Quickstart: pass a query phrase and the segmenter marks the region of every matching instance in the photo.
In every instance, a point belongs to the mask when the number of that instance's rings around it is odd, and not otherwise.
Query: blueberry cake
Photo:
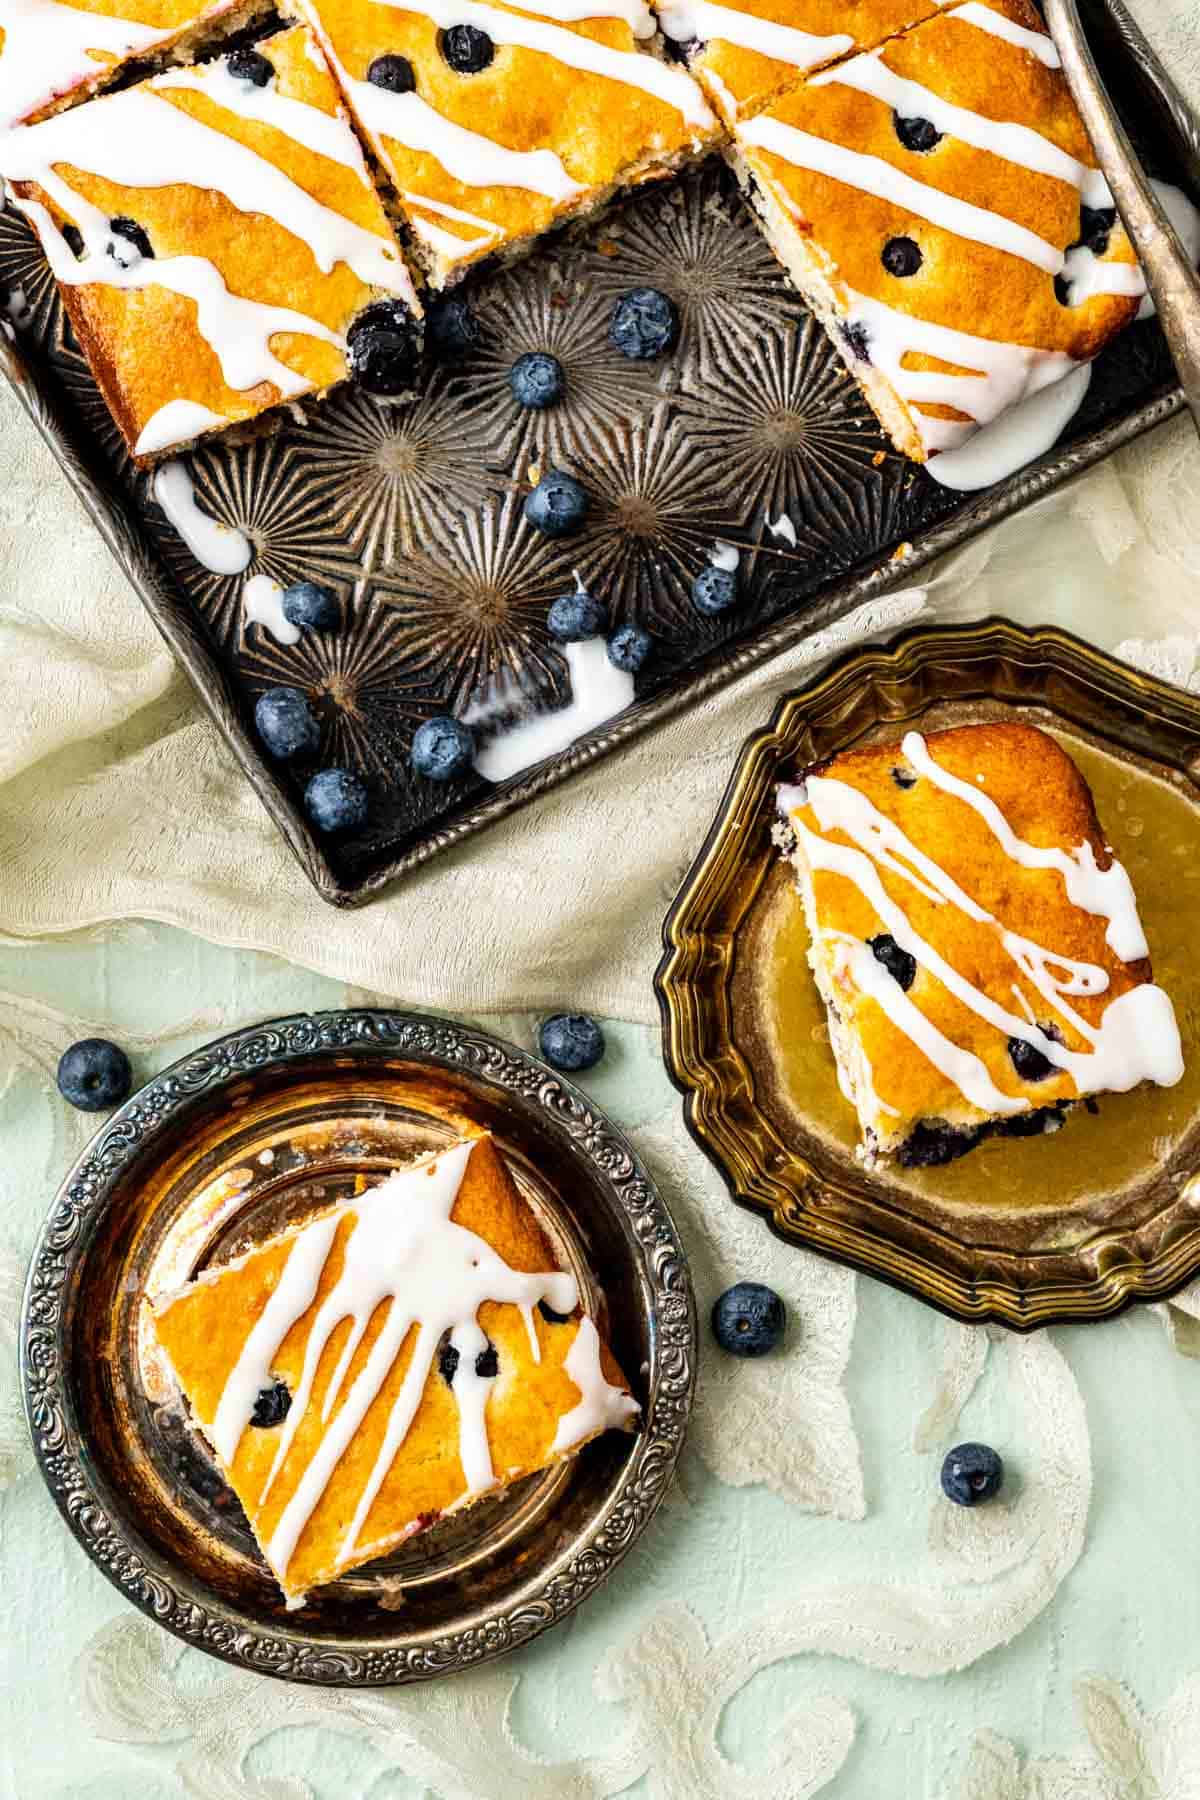
[[[395,193],[396,203],[433,286],[445,287],[483,257],[513,253],[564,218],[597,209],[617,191],[672,172],[709,146],[718,128],[699,88],[684,68],[665,59],[645,0],[597,0],[597,12],[551,0],[522,11],[477,0],[294,0],[318,33],[341,82],[348,103]]]
[[[804,81],[735,128],[732,157],[752,192],[775,252],[831,335],[896,445],[916,461],[959,444],[981,424],[1090,359],[1136,314],[1143,282],[1048,38],[1028,0],[967,0],[871,53],[846,60]]]
[[[1104,839],[1087,782],[1053,738],[1027,725],[985,723],[852,751],[807,771],[799,783],[780,789],[780,840],[794,864],[811,938],[810,961],[827,1016],[840,1084],[858,1116],[865,1160],[892,1158],[907,1167],[949,1162],[988,1136],[1035,1134],[1061,1125],[1067,1107],[1096,1093],[1126,1091],[1145,1081],[1174,1086],[1184,1071],[1172,1001],[1154,981],[1130,878]]]
[[[299,1606],[311,1590],[393,1549],[440,1518],[561,1459],[610,1428],[632,1429],[639,1409],[596,1322],[580,1309],[576,1279],[557,1268],[552,1248],[488,1136],[467,1137],[154,1303],[154,1329],[200,1430],[233,1488],[289,1606]]]
[[[73,328],[131,453],[143,462],[303,395],[324,393],[344,379],[350,367],[391,394],[413,389],[419,356],[419,309],[410,278],[328,68],[306,28],[297,26],[210,63],[172,70],[8,134],[2,160],[17,203],[32,222],[59,283]]]

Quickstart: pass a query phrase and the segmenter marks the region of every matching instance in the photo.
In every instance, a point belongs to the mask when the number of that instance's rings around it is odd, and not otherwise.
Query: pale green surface
[[[1124,1679],[1150,1714],[1200,1665],[1196,1511],[1200,1382],[1195,1365],[1170,1349],[1160,1320],[1143,1310],[1111,1325],[1056,1333],[1086,1399],[1095,1471],[1086,1553],[1024,1634],[960,1674],[928,1681],[874,1671],[826,1656],[782,1661],[745,1686],[726,1709],[719,1736],[727,1755],[753,1768],[782,1709],[818,1692],[843,1695],[858,1715],[858,1739],[830,1795],[957,1795],[973,1729],[986,1725],[1035,1755],[1079,1752],[1083,1738],[1071,1686],[1090,1671]],[[937,1458],[912,1453],[912,1423],[928,1398],[945,1327],[930,1311],[864,1279],[847,1389],[863,1456],[868,1516],[856,1524],[808,1515],[761,1488],[727,1489],[691,1454],[684,1460],[684,1494],[623,1572],[576,1616],[507,1665],[521,1680],[513,1717],[518,1738],[556,1760],[599,1750],[617,1734],[621,1710],[592,1698],[591,1670],[667,1599],[684,1600],[717,1638],[816,1581],[907,1578],[923,1558]],[[157,1799],[182,1793],[178,1747],[99,1741],[81,1710],[70,1668],[99,1627],[129,1610],[69,1538],[36,1475],[27,1471],[0,1500],[0,1575],[4,1597],[0,1660],[0,1788],[14,1796]],[[0,989],[17,1002],[3,1016],[22,1033],[22,997],[107,1029],[120,1040],[171,1030],[199,1011],[223,1011],[229,1023],[362,998],[267,958],[218,950],[163,927],[134,927],[110,940],[0,950]],[[5,1069],[19,1072],[5,1099],[0,1244],[26,1257],[69,1149],[61,1106],[7,1035],[0,1042]],[[271,1734],[251,1752],[244,1777],[303,1776],[315,1794],[391,1800],[430,1791],[371,1745],[332,1735],[315,1719]],[[623,1123],[635,1127],[678,1105],[659,1063],[656,1035],[644,1027],[614,1026],[612,1064],[586,1085]],[[996,1352],[957,1436],[982,1436],[1002,1447],[1020,1481],[1024,1422],[1011,1414]],[[212,1019],[137,1060],[142,1076],[217,1029]],[[224,1677],[191,1652],[188,1683]],[[1196,1790],[1137,1785],[1112,1790],[1129,1797]],[[527,1036],[528,1021],[491,1021],[514,1036]],[[630,1791],[674,1793],[651,1775]],[[198,1785],[203,1794],[255,1792]]]

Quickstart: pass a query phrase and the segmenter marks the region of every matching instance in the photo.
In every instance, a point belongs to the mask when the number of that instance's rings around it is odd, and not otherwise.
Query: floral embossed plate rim
[[[670,1214],[628,1141],[581,1092],[530,1055],[484,1032],[437,1017],[366,1008],[274,1020],[216,1040],[158,1075],[105,1123],[63,1183],[35,1246],[20,1326],[21,1381],[36,1457],[55,1502],[87,1555],[128,1599],[188,1644],[255,1672],[316,1684],[366,1686],[423,1680],[489,1659],[531,1639],[577,1606],[634,1547],[663,1498],[683,1443],[695,1377],[698,1326],[686,1259]],[[302,1610],[289,1613],[253,1546],[244,1518],[183,1411],[146,1324],[144,1299],[232,1256],[413,1154],[453,1138],[445,1113],[491,1128],[514,1176],[594,1309],[599,1309],[644,1411],[637,1434],[606,1433],[577,1456],[416,1536],[397,1552],[313,1594]]]
[[[734,1201],[760,1214],[778,1235],[885,1280],[959,1319],[1029,1330],[1049,1323],[1110,1317],[1135,1301],[1165,1299],[1200,1271],[1200,1048],[1192,1031],[1200,991],[1192,982],[1181,877],[1200,848],[1200,698],[1143,674],[1056,628],[1029,629],[993,618],[976,626],[912,629],[887,648],[850,653],[819,679],[780,702],[769,725],[744,744],[713,825],[664,922],[664,953],[655,976],[667,1071],[683,1096],[686,1127],[723,1175]],[[776,782],[864,739],[894,740],[913,722],[930,728],[1015,715],[1058,732],[1093,782],[1102,819],[1132,871],[1160,978],[1177,1003],[1188,1065],[1181,1088],[1099,1098],[1100,1119],[1074,1114],[1057,1137],[987,1144],[944,1170],[869,1173],[853,1157],[853,1116],[839,1096],[813,985],[803,960],[807,940],[789,874],[771,839]],[[779,1028],[783,993],[801,995],[792,1042]],[[1153,1135],[1160,1115],[1173,1119],[1170,1137]],[[1063,1156],[1078,1174],[1060,1186]]]

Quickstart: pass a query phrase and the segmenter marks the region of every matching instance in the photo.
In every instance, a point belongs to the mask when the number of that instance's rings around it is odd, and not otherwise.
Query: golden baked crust
[[[1032,367],[1035,386],[1092,357],[1134,316],[1139,298],[1129,293],[1096,293],[1074,305],[1060,303],[1053,268],[1028,259],[1044,250],[1052,260],[1080,241],[1081,184],[1027,164],[1019,143],[1006,154],[970,141],[950,127],[929,150],[906,147],[897,130],[897,107],[860,85],[878,78],[875,65],[972,117],[964,127],[987,136],[989,126],[1017,124],[1088,171],[1096,161],[1061,72],[1025,46],[985,28],[989,14],[1050,45],[1027,0],[991,0],[933,17],[884,46],[873,58],[851,60],[798,85],[735,130],[735,159],[753,184],[775,249],[827,325],[902,448],[918,458],[956,439],[928,422],[980,420],[965,396],[959,407],[940,397],[911,406],[900,395],[891,351],[898,350],[903,371],[984,374],[961,339],[946,338],[941,353],[905,320],[1036,353]],[[837,171],[804,166],[813,148],[795,133],[873,160],[869,164],[833,161]],[[913,273],[890,273],[882,255],[898,239],[916,245],[921,260]],[[1115,217],[1100,261],[1132,266],[1135,254]],[[974,210],[937,219],[943,196]],[[1037,240],[989,242],[1012,225]],[[885,194],[891,172],[916,186]],[[1011,399],[1020,398],[1020,359],[1013,359]],[[921,105],[910,88],[906,104]]]
[[[276,72],[267,90],[230,80],[225,61],[155,78],[21,131],[11,152],[22,168],[47,167],[67,185],[50,193],[40,180],[14,180],[14,190],[31,214],[56,271],[73,328],[129,449],[142,461],[177,446],[177,440],[137,453],[140,440],[157,415],[172,402],[189,402],[215,416],[215,428],[255,418],[284,398],[327,390],[346,376],[345,334],[354,317],[373,300],[392,292],[415,308],[411,283],[328,68],[306,28],[297,25],[259,45]],[[267,332],[262,341],[291,378],[286,396],[276,379],[232,386],[217,346],[239,348],[242,326],[205,331],[197,300],[153,278],[171,267],[194,270],[209,263],[230,295],[314,323],[320,336],[294,327]],[[80,161],[93,143],[144,131],[148,102],[165,140],[174,109],[213,135],[212,152],[199,159],[199,145],[177,159],[189,178],[153,186],[130,185],[61,159],[53,148],[66,143]],[[102,279],[76,284],[61,278],[73,262],[58,228],[84,220],[89,206],[105,218],[130,220],[146,234],[153,249],[146,286],[122,287]],[[240,207],[221,189],[220,158],[224,139],[252,153],[251,178]],[[321,268],[314,246],[341,232],[341,221],[355,234],[353,253],[374,280],[366,280],[343,259]],[[283,175],[315,237],[308,242],[268,209],[288,210],[270,185]],[[282,124],[255,117],[254,110],[277,100],[304,111],[279,112]],[[106,275],[113,265],[101,253],[89,266]],[[306,130],[321,149],[289,134]]]
[[[390,1465],[349,1555],[344,1554],[348,1530],[380,1451],[390,1416],[417,1348],[422,1307],[431,1308],[434,1296],[409,1291],[401,1274],[377,1307],[347,1369],[328,1422],[322,1419],[322,1403],[352,1328],[349,1315],[342,1318],[320,1354],[311,1396],[265,1500],[262,1496],[283,1437],[284,1423],[262,1428],[248,1423],[221,1464],[289,1601],[379,1555],[473,1498],[460,1457],[459,1404],[434,1355],[415,1415]],[[610,1422],[628,1422],[637,1411],[608,1343],[598,1341],[599,1370],[619,1395],[611,1399],[613,1415],[556,1449],[558,1426],[581,1402],[581,1390],[565,1366],[580,1335],[594,1330],[577,1308],[559,1321],[533,1306],[528,1325],[519,1305],[484,1300],[476,1316],[498,1359],[486,1400],[486,1433],[498,1488],[574,1452]],[[323,1221],[313,1220],[156,1304],[154,1326],[200,1429],[213,1442],[222,1393],[292,1254]],[[521,1197],[489,1136],[473,1136],[449,1217],[453,1224],[476,1234],[513,1270],[537,1275],[557,1269],[553,1251],[530,1208]],[[329,1428],[333,1429],[395,1306],[408,1305],[417,1317],[284,1563],[272,1538]],[[337,1223],[311,1300],[270,1356],[270,1374],[297,1396],[315,1320],[345,1269],[347,1246],[361,1223],[353,1200],[324,1219]],[[465,1142],[412,1169],[409,1183],[425,1180],[465,1148]],[[400,1226],[419,1191],[410,1186],[395,1195],[395,1223]],[[539,1360],[534,1361],[528,1329],[536,1330]]]
[[[295,0],[296,8],[316,28],[343,82],[344,92],[390,182],[435,287],[446,284],[484,256],[511,251],[570,215],[594,209],[619,188],[672,171],[713,140],[718,128],[698,88],[682,67],[664,62],[652,35],[638,38],[625,18],[600,16],[567,22],[490,1],[455,7],[433,0],[410,10],[378,0]],[[442,54],[443,26],[460,19],[491,35],[495,54],[477,74],[459,73]],[[388,92],[367,79],[372,64],[383,55],[406,58],[416,87],[408,93]],[[643,8],[643,29],[653,35],[652,16]],[[605,72],[583,65],[594,53]]]
[[[1030,1017],[1068,1050],[1086,1054],[1093,1046],[1068,1013],[1096,1032],[1109,1006],[1152,980],[1147,956],[1124,960],[1109,943],[1109,920],[1072,900],[1060,868],[1023,867],[981,813],[920,768],[920,747],[911,759],[896,742],[846,753],[809,772],[798,789],[784,791],[780,799],[796,835],[794,855],[813,940],[809,957],[828,1011],[835,1052],[870,1148],[886,1153],[902,1149],[918,1126],[932,1124],[967,1131],[1003,1116],[1000,1107],[973,1103],[950,1073],[930,1059],[884,1004],[897,1004],[891,988],[864,991],[882,972],[949,1044],[976,1057],[998,1092],[1032,1111],[1076,1100],[1082,1091],[1070,1072],[1026,1059],[1032,1033],[1017,1056],[1038,1079],[1024,1078],[1009,1047]],[[1001,723],[964,727],[929,735],[922,747],[936,766],[996,804],[1012,832],[1027,845],[1092,857],[1101,872],[1114,866],[1087,783],[1071,759],[1050,736],[1031,726]],[[894,924],[846,868],[823,866],[823,845],[861,846],[861,836],[832,821],[813,776],[854,789],[989,917],[980,920],[944,894],[906,849],[889,865],[874,848],[855,868],[869,864],[911,929],[978,993],[1018,1021],[1012,1032],[983,1016],[918,955],[910,965],[895,956]],[[1065,1005],[1038,991],[1006,932],[1050,952],[1061,975],[1062,959],[1090,967],[1096,993],[1070,993]],[[862,961],[862,947],[888,940]]]

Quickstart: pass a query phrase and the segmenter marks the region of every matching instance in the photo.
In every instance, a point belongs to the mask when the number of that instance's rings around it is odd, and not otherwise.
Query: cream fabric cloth
[[[366,909],[338,913],[317,899],[13,398],[0,394],[5,463],[0,499],[0,932],[28,939],[133,916],[165,920],[227,945],[254,947],[406,1001],[477,1013],[569,1004],[641,1021],[656,1016],[650,980],[658,954],[660,921],[713,815],[740,742],[832,650],[918,617],[977,617],[994,611],[1029,622],[1055,622],[1184,682],[1197,662],[1196,580],[1200,573],[1200,451],[1187,421],[1176,421],[944,562],[930,581],[875,603],[830,635],[792,651],[404,881]],[[1196,0],[1141,0],[1139,15],[1178,80],[1200,103],[1200,42]]]

